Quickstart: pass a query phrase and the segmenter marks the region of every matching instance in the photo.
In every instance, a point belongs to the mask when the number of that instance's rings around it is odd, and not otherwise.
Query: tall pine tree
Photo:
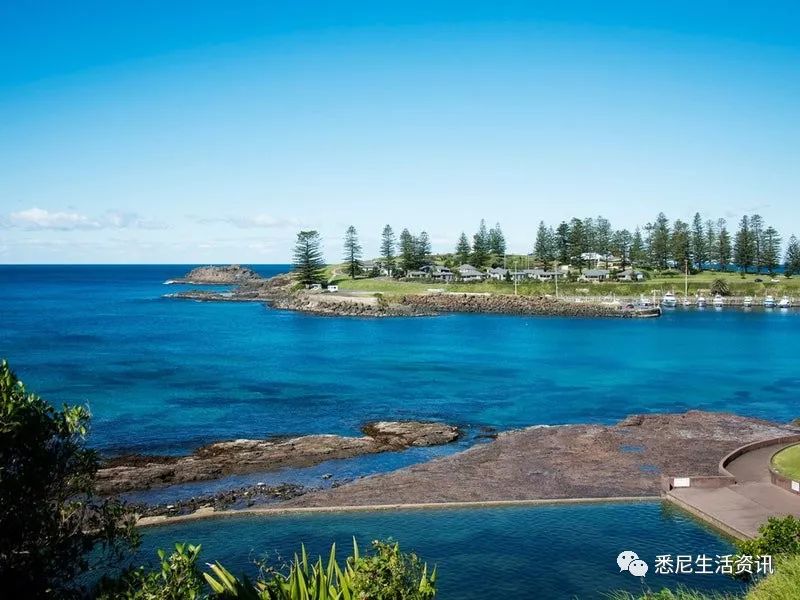
[[[781,239],[780,235],[774,227],[770,226],[763,231],[762,238],[762,252],[761,256],[762,262],[762,266],[767,269],[770,274],[774,274],[780,263]]]
[[[732,249],[731,238],[727,228],[727,224],[725,219],[718,219],[717,246],[717,260],[721,270],[725,272],[731,263],[732,257]]]
[[[314,230],[302,231],[298,233],[294,250],[294,254],[293,273],[296,280],[305,285],[320,283],[324,280],[324,262],[321,249],[321,240],[318,232]]]
[[[362,247],[359,243],[356,227],[352,225],[346,230],[344,248],[344,259],[347,274],[353,279],[361,272],[362,268],[361,258],[362,256]]]
[[[747,273],[750,267],[754,266],[755,260],[756,246],[755,241],[751,227],[749,217],[746,215],[741,218],[739,229],[736,234],[734,242],[734,260],[739,269],[744,273]]]
[[[499,222],[493,228],[489,230],[489,249],[492,254],[503,257],[506,253],[506,241]]]
[[[478,231],[473,237],[473,245],[472,260],[473,264],[477,269],[481,269],[488,261],[490,250],[489,241],[489,236],[485,222],[482,218]]]
[[[458,261],[460,265],[468,263],[470,259],[471,248],[466,234],[462,232],[459,238],[455,251],[456,256]]]
[[[691,253],[695,268],[699,271],[703,270],[704,266],[708,261],[708,249],[703,220],[699,212],[694,215],[692,226],[691,239]]]
[[[800,273],[800,244],[795,236],[791,236],[787,248],[785,260],[785,275],[788,277]]]
[[[396,265],[396,256],[395,252],[396,246],[395,234],[391,226],[387,224],[382,231],[381,246],[381,257],[384,264],[383,265],[391,277]]]

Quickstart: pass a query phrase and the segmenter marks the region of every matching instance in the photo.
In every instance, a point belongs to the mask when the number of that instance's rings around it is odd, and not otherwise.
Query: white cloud
[[[252,216],[232,216],[220,218],[211,218],[196,216],[190,216],[191,219],[199,223],[205,224],[218,223],[226,223],[236,227],[245,229],[254,228],[266,228],[279,229],[296,228],[301,226],[300,221],[292,218],[280,218],[265,214],[260,214]]]
[[[69,230],[80,229],[100,229],[100,223],[86,216],[75,212],[52,212],[35,207],[30,209],[11,213],[7,219],[8,226],[34,230],[41,229]]]
[[[122,229],[134,228],[145,229],[162,229],[167,228],[165,224],[143,218],[135,213],[119,211],[108,211],[97,217],[91,217],[77,212],[67,211],[50,211],[36,207],[12,213],[0,221],[0,226],[34,230],[53,230],[66,231],[77,230]]]

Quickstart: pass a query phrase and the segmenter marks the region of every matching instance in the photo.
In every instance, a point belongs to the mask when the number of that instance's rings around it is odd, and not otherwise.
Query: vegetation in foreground
[[[429,574],[427,567],[416,555],[402,553],[397,543],[373,542],[373,553],[362,555],[354,539],[353,554],[346,559],[342,567],[336,559],[336,546],[332,546],[327,562],[320,557],[312,563],[304,547],[287,568],[279,570],[268,567],[256,581],[236,577],[218,562],[209,566],[209,571],[201,573],[197,564],[201,546],[177,544],[173,553],[168,556],[163,550],[159,550],[160,568],[150,571],[141,568],[130,571],[118,579],[101,582],[97,600],[210,600],[216,598],[238,598],[246,600],[430,600],[435,597],[435,571]]]
[[[775,455],[773,459],[773,467],[781,474],[794,480],[800,480],[800,444],[788,447],[782,450]]]

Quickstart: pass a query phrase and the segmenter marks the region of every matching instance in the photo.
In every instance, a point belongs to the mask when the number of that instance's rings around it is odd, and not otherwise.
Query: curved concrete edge
[[[777,450],[771,454],[769,462],[769,470],[771,483],[787,491],[796,495],[800,495],[800,481],[794,480],[783,475],[773,468],[773,461],[776,455],[787,449],[799,445],[797,444],[790,444],[789,446],[785,446]]]
[[[369,512],[408,510],[442,510],[464,508],[479,508],[584,504],[623,503],[642,503],[662,501],[662,496],[621,496],[617,497],[536,499],[518,500],[460,501],[433,503],[421,503],[311,507],[273,507],[234,509],[216,511],[212,508],[202,508],[186,515],[168,516],[140,517],[135,524],[139,527],[158,526],[207,519],[254,515],[267,516],[280,516],[310,514]]]
[[[699,519],[711,527],[724,534],[736,540],[746,540],[751,539],[751,536],[727,524],[679,498],[673,494],[667,493],[664,498],[682,510]]]
[[[744,445],[734,450],[721,459],[718,466],[718,469],[721,475],[727,477],[734,477],[726,468],[732,461],[746,453],[773,445],[800,442],[800,433],[797,433],[770,439],[753,442]]]

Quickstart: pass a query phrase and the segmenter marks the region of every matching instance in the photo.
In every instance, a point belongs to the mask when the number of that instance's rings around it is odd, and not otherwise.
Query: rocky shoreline
[[[577,317],[634,317],[638,314],[632,310],[625,310],[613,305],[568,302],[547,296],[520,296],[501,294],[438,293],[434,294],[417,294],[402,296],[401,305],[412,307],[412,309],[437,313],[459,312],[464,313],[485,313],[519,315]]]
[[[455,441],[460,435],[459,428],[445,424],[413,421],[381,421],[367,424],[363,429],[365,435],[358,437],[331,435],[316,435],[258,440],[242,439],[215,443],[199,448],[187,456],[163,456],[127,455],[106,460],[98,472],[97,485],[99,493],[109,495],[191,482],[218,479],[229,475],[271,471],[288,467],[308,467],[328,460],[349,458],[361,455],[402,450],[411,447],[439,445]]]

